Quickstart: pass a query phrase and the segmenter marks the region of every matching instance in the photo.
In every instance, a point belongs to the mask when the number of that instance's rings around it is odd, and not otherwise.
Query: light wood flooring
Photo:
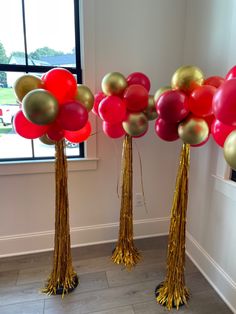
[[[0,314],[83,314],[87,313],[102,314],[160,314],[169,313],[166,309],[156,303],[154,293],[155,287],[164,279],[167,241],[167,237],[140,239],[136,241],[136,246],[142,251],[142,261],[131,271],[126,271],[123,266],[114,265],[110,258],[114,243],[78,248],[73,249],[73,264],[80,278],[80,284],[75,291],[68,295],[62,300],[60,296],[50,296],[40,293],[40,288],[42,288],[51,268],[52,252],[0,259]],[[188,305],[181,308],[178,312],[180,314],[227,314],[232,313],[188,258],[186,262],[186,281],[192,295]],[[177,313],[175,309],[170,313]]]

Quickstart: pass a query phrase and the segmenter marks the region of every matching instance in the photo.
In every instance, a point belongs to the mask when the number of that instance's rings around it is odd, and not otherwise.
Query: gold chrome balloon
[[[190,92],[197,87],[203,84],[204,80],[204,75],[201,70],[197,67],[195,66],[190,65],[186,66],[183,66],[177,69],[173,76],[172,77],[171,85],[173,89],[177,89],[181,90],[185,92]]]
[[[208,138],[209,132],[209,128],[207,122],[203,119],[195,117],[189,117],[179,124],[178,128],[178,132],[179,136],[183,141],[184,143],[193,145],[197,145],[203,142]]]
[[[46,134],[42,136],[38,139],[44,144],[49,145],[55,145],[55,141],[52,141],[51,138],[50,140]]]
[[[149,120],[153,120],[157,118],[158,116],[156,109],[155,103],[154,101],[154,97],[153,95],[149,95],[148,101],[148,105],[144,112],[146,115],[148,119]]]
[[[171,86],[165,86],[160,88],[155,92],[154,97],[155,104],[157,101],[157,100],[161,95],[162,94],[167,91],[172,90]]]
[[[141,112],[142,113],[132,113],[128,116],[128,120],[123,122],[123,127],[126,133],[131,136],[138,136],[144,133],[148,128],[148,120],[145,114]]]
[[[228,136],[225,141],[224,146],[224,156],[226,161],[229,165],[229,166],[235,170],[236,170],[236,131],[232,131]]]
[[[18,78],[14,84],[14,91],[16,96],[19,101],[23,101],[22,100],[27,93],[35,89],[37,89],[42,88],[43,84],[42,80],[38,77],[33,75],[27,74],[26,74]]]
[[[75,98],[77,100],[86,108],[88,112],[92,110],[94,102],[94,98],[93,94],[89,88],[85,85],[81,84],[78,84],[77,87],[77,92]]]
[[[58,103],[56,99],[52,94],[47,91],[43,89],[37,89],[30,92],[23,98],[22,105],[23,112],[27,119],[33,123],[37,124],[38,125],[45,125],[51,123],[56,119],[58,112],[59,108]]]
[[[120,95],[125,89],[128,85],[126,80],[124,76],[121,73],[117,72],[113,72],[106,74],[103,79],[101,84],[103,93],[108,96],[113,95]]]

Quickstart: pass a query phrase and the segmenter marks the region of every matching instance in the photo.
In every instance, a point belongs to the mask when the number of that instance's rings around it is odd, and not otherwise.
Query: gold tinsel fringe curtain
[[[170,224],[168,248],[167,259],[167,274],[164,283],[159,285],[156,292],[157,298],[157,302],[167,307],[169,310],[173,307],[179,308],[180,305],[186,304],[189,297],[189,292],[185,284],[185,245],[186,223],[186,219],[188,195],[188,181],[190,162],[190,144],[183,144],[180,159],[179,167],[177,176],[174,196],[171,213],[171,220]]]
[[[65,145],[64,141],[57,142],[55,146],[56,150],[55,173],[56,193],[55,214],[55,227],[54,246],[53,269],[49,277],[47,285],[43,290],[44,293],[51,294],[64,294],[69,292],[77,286],[78,282],[78,278],[73,269],[72,262],[70,242],[69,212],[68,192],[67,181],[67,160],[65,154]]]
[[[122,156],[122,188],[121,199],[120,220],[119,237],[118,242],[112,256],[113,263],[120,264],[122,263],[129,269],[136,265],[140,259],[140,255],[137,249],[135,248],[133,238],[133,181],[132,158],[132,136],[126,135],[124,139],[123,145]]]

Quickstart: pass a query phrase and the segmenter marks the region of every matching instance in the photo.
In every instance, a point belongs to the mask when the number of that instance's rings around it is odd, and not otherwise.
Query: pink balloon
[[[125,131],[124,130],[121,121],[120,123],[112,124],[105,121],[103,121],[103,125],[102,125],[104,133],[109,137],[114,138],[119,138],[125,135]]]
[[[156,121],[155,126],[155,130],[157,135],[162,139],[166,141],[174,141],[178,139],[179,138],[178,131],[178,125],[179,124],[175,123],[176,124],[168,122],[160,118],[159,117]]]
[[[115,124],[124,121],[126,117],[126,107],[124,102],[117,96],[106,96],[100,103],[98,108],[98,112],[101,119],[109,123]]]
[[[213,111],[216,118],[218,120],[227,125],[236,126],[236,79],[229,79],[231,80],[226,80],[217,90],[213,98]]]
[[[92,111],[94,114],[99,115],[98,110],[98,109],[100,102],[107,96],[102,92],[101,91],[97,93],[94,96],[94,103]]]
[[[27,139],[35,139],[40,137],[44,135],[47,131],[48,127],[47,125],[43,126],[40,126],[33,123],[26,119],[22,111],[21,110],[17,112],[14,118],[14,122],[13,123],[15,131],[21,136]]]
[[[176,123],[182,120],[188,115],[189,111],[188,98],[184,93],[177,90],[172,90],[164,93],[159,97],[156,104],[156,108],[160,118],[172,123]]]
[[[88,120],[88,112],[86,109],[80,102],[76,101],[71,101],[73,102],[68,102],[63,104],[60,108],[59,114],[57,120],[58,123],[62,129],[70,131],[76,131],[81,129],[84,127]]]
[[[221,121],[215,119],[212,124],[211,128],[211,132],[214,139],[217,144],[222,147],[224,146],[224,143],[227,137],[232,131],[236,129],[236,127],[231,126],[223,124]]]
[[[151,84],[149,78],[144,74],[140,72],[136,72],[132,73],[126,78],[128,85],[133,85],[135,84],[142,85],[149,93]]]
[[[226,80],[230,80],[231,79],[236,78],[236,66],[235,66],[231,68],[227,74],[225,78]]]

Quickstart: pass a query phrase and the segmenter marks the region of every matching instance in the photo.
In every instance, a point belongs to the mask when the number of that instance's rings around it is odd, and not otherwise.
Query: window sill
[[[5,162],[0,164],[0,176],[19,175],[34,174],[53,173],[55,170],[55,160],[43,160],[41,161],[31,161]],[[84,158],[78,159],[68,160],[68,172],[93,170],[97,169],[98,158]]]
[[[228,198],[229,198],[234,201],[236,201],[236,192],[235,194],[236,188],[236,182],[233,181],[216,175],[212,175],[215,180],[214,185],[215,190],[216,190],[224,195]]]

